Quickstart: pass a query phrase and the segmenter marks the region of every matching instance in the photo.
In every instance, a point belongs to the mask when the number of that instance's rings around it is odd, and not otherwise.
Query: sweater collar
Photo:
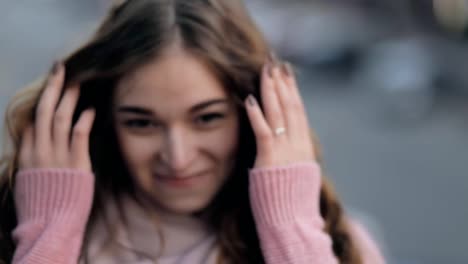
[[[201,217],[186,215],[177,215],[168,213],[158,209],[150,211],[144,209],[131,198],[123,198],[122,208],[128,222],[126,226],[121,226],[121,231],[118,237],[120,243],[146,256],[157,257],[159,252],[161,258],[178,256],[183,255],[190,251],[198,245],[208,240],[213,240],[215,233],[206,223]]]

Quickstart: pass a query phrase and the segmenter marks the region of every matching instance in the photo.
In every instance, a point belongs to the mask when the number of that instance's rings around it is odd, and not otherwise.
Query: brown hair
[[[82,111],[91,106],[96,109],[96,117],[90,137],[90,153],[96,180],[96,189],[92,211],[85,240],[82,258],[86,257],[86,242],[95,219],[102,213],[105,200],[110,197],[118,201],[124,192],[136,197],[131,178],[125,167],[115,160],[121,159],[112,122],[110,107],[113,89],[122,76],[156,58],[176,42],[203,61],[219,79],[234,98],[241,103],[249,93],[259,98],[260,70],[270,50],[265,40],[252,21],[240,0],[130,0],[114,7],[88,42],[63,61],[66,68],[65,84],[76,82],[81,83],[81,94],[75,114],[74,122]],[[222,258],[234,263],[264,263],[249,202],[248,183],[248,168],[252,167],[255,157],[255,139],[244,110],[239,107],[241,117],[239,155],[233,173],[238,177],[230,177],[210,206],[213,211],[211,223],[217,232]],[[10,262],[15,248],[11,233],[17,224],[13,195],[19,142],[26,125],[33,122],[36,105],[44,85],[40,82],[22,91],[13,98],[6,111],[6,126],[8,130],[7,148],[3,158],[0,173],[0,208],[2,216],[0,220],[0,261]],[[333,250],[341,263],[360,263],[359,254],[351,237],[341,205],[327,180],[323,178],[320,196],[320,211],[326,223],[325,231],[330,234],[333,244]],[[314,146],[318,150],[316,139]]]

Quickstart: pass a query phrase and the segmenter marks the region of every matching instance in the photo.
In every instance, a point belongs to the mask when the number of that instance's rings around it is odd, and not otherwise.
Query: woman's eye
[[[132,120],[128,120],[124,121],[124,125],[130,128],[146,128],[150,126],[154,126],[153,122],[151,120],[143,119],[130,119]]]
[[[204,114],[199,116],[196,121],[200,124],[205,124],[213,122],[220,119],[224,118],[224,115],[220,113],[211,113],[209,114]]]

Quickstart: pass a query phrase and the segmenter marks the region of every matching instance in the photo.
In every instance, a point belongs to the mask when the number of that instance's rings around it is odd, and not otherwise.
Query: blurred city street
[[[432,1],[337,1],[295,1],[247,1],[251,13],[281,57],[291,60],[295,64],[303,97],[307,107],[311,126],[318,134],[324,154],[325,172],[332,180],[349,213],[364,223],[381,244],[389,263],[406,264],[459,264],[468,263],[468,133],[468,39],[439,27],[432,13]],[[0,113],[4,113],[8,101],[14,93],[46,72],[54,60],[63,56],[86,40],[106,11],[109,1],[36,0],[0,1]]]

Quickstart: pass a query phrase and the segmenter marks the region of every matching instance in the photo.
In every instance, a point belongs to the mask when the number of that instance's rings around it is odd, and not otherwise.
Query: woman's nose
[[[166,135],[164,145],[160,153],[162,161],[170,168],[172,172],[185,172],[193,160],[195,155],[195,149],[193,140],[189,131],[185,131],[182,129],[170,129]]]

